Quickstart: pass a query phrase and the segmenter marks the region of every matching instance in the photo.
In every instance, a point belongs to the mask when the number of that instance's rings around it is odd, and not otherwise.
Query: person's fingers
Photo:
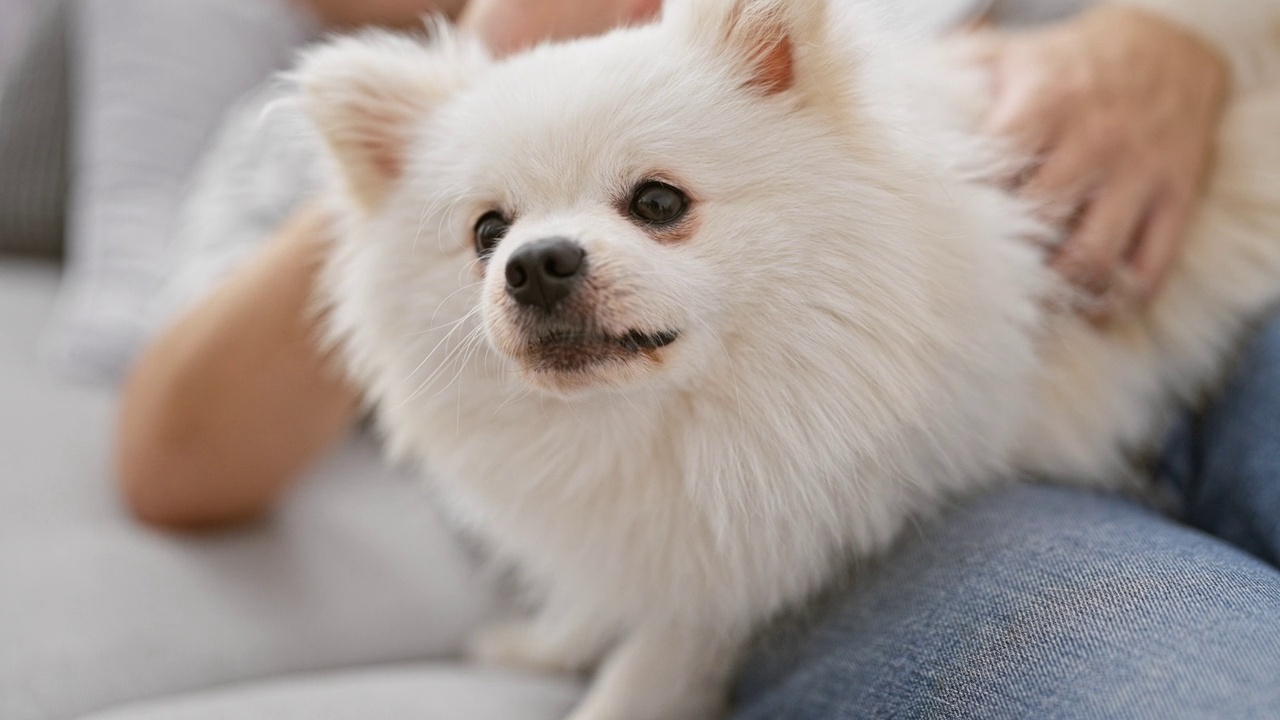
[[[1053,224],[1063,226],[1086,206],[1089,198],[1103,180],[1102,168],[1107,159],[1095,157],[1089,144],[1072,136],[1049,150],[1040,163],[1029,175],[1019,189],[1020,194],[1038,203],[1042,218]]]
[[[996,100],[983,125],[984,132],[1011,140],[1017,149],[1029,155],[1039,153],[1049,144],[1049,140],[1057,135],[1062,121],[1059,115],[1045,108],[1034,84],[1034,80],[1006,78],[998,81]]]
[[[1019,191],[1039,170],[1054,146],[1056,127],[1032,119],[1033,111],[1021,108],[1010,112],[1001,120],[988,122],[987,133],[1006,142],[1008,151],[1007,162],[993,180],[1008,190]],[[1023,115],[1015,115],[1016,112],[1023,112]]]
[[[1040,78],[1022,69],[1009,69],[1015,60],[1005,57],[993,66],[994,102],[983,122],[982,130],[986,134],[1004,139],[1009,145],[1013,160],[999,179],[1006,186],[1016,190],[1037,172],[1041,164],[1056,145],[1065,117],[1049,105],[1043,92]]]
[[[1191,203],[1165,197],[1153,208],[1134,253],[1129,262],[1140,293],[1145,300],[1149,300],[1156,295],[1179,254],[1186,231],[1191,209]]]
[[[1078,226],[1053,261],[1054,266],[1069,280],[1079,287],[1097,297],[1106,296],[1115,287],[1116,275],[1136,239],[1136,234],[1145,215],[1149,196],[1145,183],[1135,179],[1127,179],[1101,188],[1096,200],[1088,206]]]

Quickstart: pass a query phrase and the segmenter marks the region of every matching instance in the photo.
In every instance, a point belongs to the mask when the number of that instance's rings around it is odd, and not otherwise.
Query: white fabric
[[[170,270],[148,311],[150,328],[157,331],[180,312],[202,298],[276,232],[297,207],[313,196],[321,184],[320,140],[291,97],[291,89],[283,83],[273,80],[235,105],[197,169],[188,195],[181,206],[176,232],[163,264]]]
[[[393,668],[292,678],[242,687],[234,687],[115,710],[86,720],[318,720],[562,720],[573,706],[581,691],[579,686],[566,680],[465,670],[450,666]]]
[[[455,538],[444,528],[419,481],[386,468],[369,441],[356,439],[324,462],[270,522],[248,529],[204,537],[179,537],[149,531],[132,522],[121,509],[110,469],[115,400],[111,391],[71,385],[51,376],[35,350],[35,336],[51,309],[58,274],[53,266],[0,259],[0,511],[0,717],[4,720],[64,720],[127,702],[277,675],[359,665],[438,659],[455,654],[463,637],[492,609],[491,597]]]
[[[75,174],[69,233],[69,276],[48,346],[62,368],[76,376],[98,379],[117,378],[137,350],[145,335],[144,310],[164,272],[163,252],[174,232],[176,215],[195,164],[229,105],[273,72],[289,65],[293,48],[315,33],[314,24],[287,0],[83,0],[76,25]]]

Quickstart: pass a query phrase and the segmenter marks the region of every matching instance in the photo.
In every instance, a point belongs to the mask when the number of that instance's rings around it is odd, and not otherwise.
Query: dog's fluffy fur
[[[878,35],[871,20],[823,0],[671,0],[659,24],[534,50],[500,63],[442,27],[428,43],[378,34],[336,40],[308,53],[298,72],[305,104],[335,159],[333,203],[342,225],[325,281],[332,335],[353,376],[369,395],[393,450],[428,466],[444,493],[499,552],[517,561],[544,601],[539,619],[486,632],[474,645],[484,659],[557,668],[600,668],[576,720],[673,720],[716,717],[740,644],[759,623],[816,591],[847,559],[882,550],[911,515],[928,512],[947,497],[1028,473],[1110,488],[1130,474],[1130,455],[1152,439],[1174,409],[1210,383],[1244,329],[1280,292],[1280,97],[1261,81],[1237,95],[1224,126],[1214,175],[1179,263],[1154,304],[1101,328],[1058,310],[1061,288],[1043,260],[1045,233],[1029,208],[987,180],[1001,158],[968,127],[984,101],[984,87],[936,50]],[[515,249],[547,236],[569,237],[586,248],[590,274],[559,324],[581,325],[548,362],[538,323],[505,292],[504,268]],[[648,178],[680,186],[692,201],[686,219],[658,230],[627,218],[627,196]],[[471,229],[491,209],[513,220],[489,259],[478,259]],[[632,333],[679,332],[670,346],[629,349],[611,340]]]

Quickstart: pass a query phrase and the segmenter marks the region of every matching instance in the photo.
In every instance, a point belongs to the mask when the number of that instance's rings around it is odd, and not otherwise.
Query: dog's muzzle
[[[655,328],[617,330],[609,326],[609,318],[601,316],[602,289],[589,279],[588,254],[581,244],[563,237],[551,237],[530,242],[513,251],[504,267],[505,292],[512,303],[508,320],[513,331],[508,351],[533,371],[552,374],[574,374],[595,366],[629,362],[641,357],[656,359],[659,352],[676,341],[681,333],[673,329]]]

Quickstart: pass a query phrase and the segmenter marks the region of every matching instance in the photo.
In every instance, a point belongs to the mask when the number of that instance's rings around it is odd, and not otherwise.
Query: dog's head
[[[854,53],[829,37],[826,0],[672,0],[656,25],[616,31],[604,37],[542,47],[496,62],[477,46],[442,29],[429,44],[378,33],[339,40],[311,52],[299,71],[306,107],[333,152],[360,227],[356,241],[378,247],[377,291],[387,294],[406,334],[419,334],[418,359],[437,351],[446,330],[467,327],[464,317],[480,321],[490,346],[529,384],[555,393],[688,383],[711,374],[729,374],[735,347],[751,344],[760,355],[795,355],[795,324],[821,334],[812,321],[858,325],[858,297],[873,297],[876,312],[896,317],[920,297],[906,276],[916,272],[886,230],[893,212],[906,216],[891,179],[878,170],[874,142],[855,118]]]

